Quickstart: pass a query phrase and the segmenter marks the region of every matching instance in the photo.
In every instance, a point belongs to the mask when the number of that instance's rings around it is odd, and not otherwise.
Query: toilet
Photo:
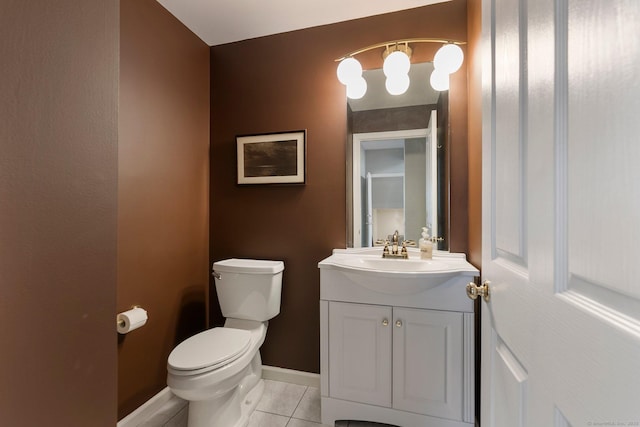
[[[213,267],[216,289],[222,313],[226,320],[224,326],[207,330],[191,337],[178,345],[169,355],[167,366],[168,371],[167,382],[169,388],[177,396],[189,402],[188,427],[245,427],[265,388],[261,377],[262,365],[259,349],[264,341],[269,320],[279,314],[284,263],[280,261],[272,261],[234,258],[215,262]]]

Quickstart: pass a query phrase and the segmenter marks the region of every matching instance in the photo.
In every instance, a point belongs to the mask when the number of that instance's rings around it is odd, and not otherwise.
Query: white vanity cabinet
[[[417,292],[401,293],[380,292],[379,286],[372,290],[352,271],[336,268],[323,260],[320,264],[321,280],[321,372],[322,422],[330,426],[337,420],[345,419],[379,422],[405,427],[472,427],[474,418],[474,325],[473,302],[466,297],[465,286],[478,271],[469,265],[469,271],[456,275],[435,286]]]
[[[394,408],[400,410],[452,419],[461,418],[462,391],[463,319],[463,313],[337,302],[329,302],[329,386],[330,397]]]

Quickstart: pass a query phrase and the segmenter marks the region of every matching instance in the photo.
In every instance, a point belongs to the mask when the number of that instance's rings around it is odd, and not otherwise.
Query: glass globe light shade
[[[353,99],[358,99],[362,98],[365,94],[367,90],[367,84],[365,79],[362,76],[350,82],[346,86],[346,93],[348,98]]]
[[[410,66],[410,60],[408,56],[403,52],[399,51],[394,51],[385,58],[383,65],[383,71],[386,77],[391,77],[396,76],[405,75],[409,72]]]
[[[430,83],[433,89],[437,91],[444,91],[449,89],[449,74],[445,72],[435,68],[430,77]]]
[[[409,87],[410,83],[410,77],[406,74],[402,74],[404,75],[399,75],[386,78],[385,86],[389,94],[394,95],[400,95],[406,92]]]
[[[362,67],[359,61],[352,57],[348,57],[340,62],[337,69],[337,75],[338,79],[342,84],[347,85],[351,82],[354,81],[362,76]]]
[[[452,44],[446,44],[437,51],[434,57],[434,68],[450,74],[456,72],[461,67],[464,56],[462,49],[458,45]]]

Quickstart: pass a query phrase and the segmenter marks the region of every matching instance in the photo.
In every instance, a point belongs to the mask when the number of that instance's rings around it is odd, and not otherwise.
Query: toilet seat
[[[193,375],[215,370],[232,362],[240,357],[249,349],[251,340],[251,333],[246,330],[218,327],[197,334],[189,338],[177,346],[170,354],[168,360],[168,370],[175,375]]]

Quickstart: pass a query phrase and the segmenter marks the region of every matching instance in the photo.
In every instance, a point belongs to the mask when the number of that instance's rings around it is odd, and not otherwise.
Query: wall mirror
[[[366,70],[363,74],[368,86],[366,95],[358,100],[348,99],[347,189],[348,226],[347,241],[349,247],[368,247],[398,230],[404,239],[418,241],[422,227],[428,226],[432,236],[442,238],[437,247],[441,250],[449,250],[449,189],[448,144],[449,112],[448,91],[439,92],[432,89],[428,81],[434,66],[430,61],[411,65],[409,90],[401,95],[390,95],[385,88],[385,77],[381,69]]]

